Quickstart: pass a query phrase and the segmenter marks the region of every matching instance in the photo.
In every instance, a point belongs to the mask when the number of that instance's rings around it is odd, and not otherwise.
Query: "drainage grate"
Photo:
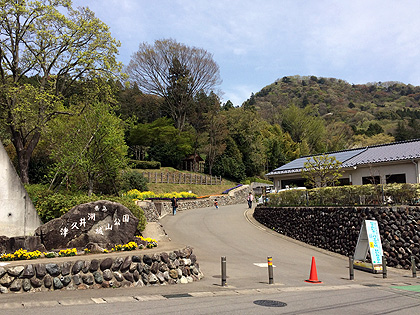
[[[380,287],[383,285],[373,284],[363,284],[364,286],[371,287]]]
[[[257,300],[253,302],[253,303],[260,306],[271,307],[283,307],[287,306],[287,304],[283,302],[272,300]]]
[[[193,296],[187,293],[183,293],[185,294],[177,294],[161,295],[164,297],[168,299],[175,298],[180,298],[191,297]]]

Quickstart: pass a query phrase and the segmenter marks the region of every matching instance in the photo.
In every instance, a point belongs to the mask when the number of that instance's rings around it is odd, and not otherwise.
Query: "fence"
[[[193,174],[183,173],[175,173],[153,172],[144,172],[144,176],[148,179],[149,183],[156,183],[179,184],[183,184],[206,185],[222,185],[222,176],[214,176]]]

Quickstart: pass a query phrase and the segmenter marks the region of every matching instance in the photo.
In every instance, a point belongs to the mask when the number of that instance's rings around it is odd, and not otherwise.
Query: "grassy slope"
[[[236,183],[223,179],[221,185],[208,185],[182,184],[148,183],[148,189],[156,193],[165,193],[186,191],[190,191],[200,196],[221,194],[225,190],[233,187],[237,185]],[[164,167],[158,170],[137,170],[143,173],[152,172],[164,173],[177,174],[182,173],[195,174],[195,173],[186,171],[181,172],[172,168],[166,168]],[[204,175],[200,173],[196,173],[197,175]]]

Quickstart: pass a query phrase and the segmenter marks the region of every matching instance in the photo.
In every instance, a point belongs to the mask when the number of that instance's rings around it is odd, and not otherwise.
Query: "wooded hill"
[[[324,120],[330,133],[335,134],[334,129],[338,129],[347,134],[346,143],[342,143],[343,148],[384,142],[406,140],[420,137],[419,121],[420,117],[420,87],[393,81],[389,82],[378,82],[363,84],[352,84],[340,79],[309,76],[292,76],[279,79],[251,96],[243,105],[247,107],[254,107],[261,116],[271,124],[278,123],[287,129],[284,123],[284,111],[292,106],[303,109],[309,106],[311,109],[306,111],[309,115],[320,117]],[[367,139],[373,135],[374,139]],[[356,137],[352,137],[352,132]],[[381,134],[389,136],[379,136]]]

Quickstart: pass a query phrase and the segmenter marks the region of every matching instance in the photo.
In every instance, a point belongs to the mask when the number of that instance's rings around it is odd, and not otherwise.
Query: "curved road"
[[[228,285],[236,287],[257,287],[268,283],[267,257],[272,256],[274,268],[274,283],[290,286],[314,286],[314,284],[304,282],[310,275],[312,257],[315,256],[318,279],[328,285],[349,285],[348,259],[342,256],[318,249],[283,236],[261,225],[252,218],[252,212],[244,205],[223,206],[218,209],[212,208],[205,208],[178,212],[176,216],[166,216],[161,221],[169,237],[175,242],[192,246],[197,257],[200,267],[205,276],[204,281],[220,285],[221,263],[221,257],[226,255],[227,265]],[[363,272],[355,271],[355,279],[375,282],[379,276]]]

